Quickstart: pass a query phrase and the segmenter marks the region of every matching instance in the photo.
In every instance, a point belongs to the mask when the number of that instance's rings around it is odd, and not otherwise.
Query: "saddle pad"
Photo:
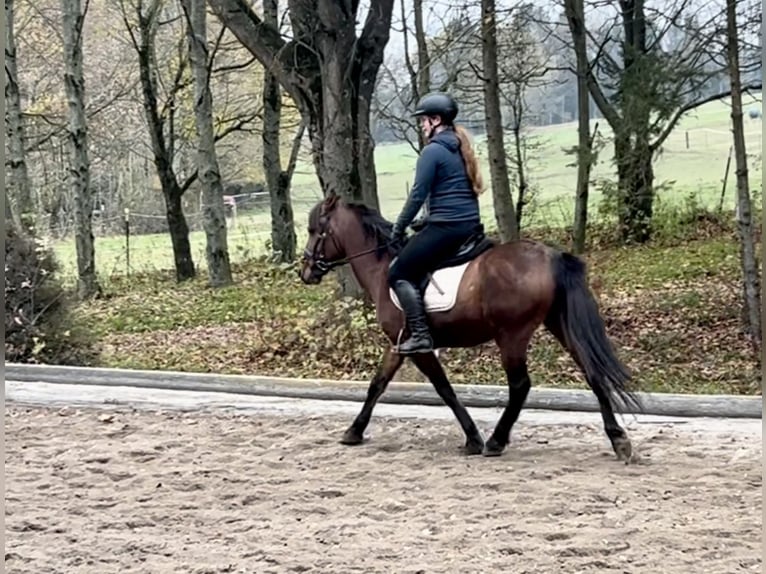
[[[460,265],[439,269],[433,273],[424,295],[424,301],[426,312],[444,312],[448,311],[454,307],[461,280],[470,262],[470,261]],[[396,296],[393,289],[389,289],[390,297],[395,306],[402,311],[401,305]],[[444,292],[442,294],[439,289]]]

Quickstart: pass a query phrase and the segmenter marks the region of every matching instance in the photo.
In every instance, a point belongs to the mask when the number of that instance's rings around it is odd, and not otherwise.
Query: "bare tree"
[[[358,2],[319,0],[289,2],[289,14],[293,37],[290,41],[284,40],[278,30],[264,22],[244,0],[208,0],[218,17],[280,82],[296,103],[307,123],[318,177],[325,193],[334,192],[344,197],[363,201],[372,207],[378,207],[377,188],[373,152],[373,143],[369,132],[370,104],[377,74],[389,36],[393,0],[372,0],[361,34],[356,34]]]
[[[75,241],[77,256],[78,278],[78,295],[82,300],[99,294],[100,290],[96,275],[92,219],[93,203],[90,186],[90,165],[88,153],[87,125],[85,115],[85,92],[83,72],[83,57],[82,48],[83,24],[88,6],[87,0],[83,10],[79,0],[61,0],[63,27],[64,51],[64,81],[68,104],[69,183],[75,200]]]
[[[736,166],[737,192],[737,217],[740,240],[740,250],[743,275],[744,312],[748,331],[756,349],[760,349],[761,337],[759,283],[759,274],[755,248],[746,149],[744,134],[742,106],[742,94],[739,57],[739,31],[737,23],[737,0],[727,0],[726,6],[727,22],[727,46],[728,66],[731,89],[731,113]]]
[[[498,50],[495,0],[482,0],[481,34],[482,38],[482,69],[484,88],[485,116],[488,154],[489,158],[494,211],[499,234],[503,242],[517,239],[519,234],[518,223],[512,199],[505,148],[503,123],[500,102],[500,86],[497,57]]]
[[[586,42],[586,32],[583,26],[584,20],[584,0],[565,0],[565,12],[573,42],[576,61],[578,113],[577,177],[573,237],[573,251],[579,254],[584,252],[587,222],[588,195],[591,163],[590,134],[590,97],[588,89],[588,77],[589,67]]]
[[[535,138],[528,133],[526,129],[531,121],[534,108],[545,92],[545,88],[553,82],[549,75],[555,61],[544,49],[550,35],[535,24],[538,17],[535,12],[538,8],[531,3],[516,5],[505,24],[497,29],[500,96],[504,106],[505,128],[510,130],[513,139],[511,153],[506,152],[511,170],[515,175],[511,182],[517,191],[515,212],[517,227],[521,228],[524,209],[530,198],[530,189],[528,167],[530,156],[539,146]]]
[[[414,31],[417,50],[417,68],[413,64],[408,51],[408,29],[405,11],[405,0],[400,0],[405,48],[405,62],[410,79],[410,95],[408,109],[414,109],[416,102],[431,90],[431,70],[429,48],[424,23],[423,0],[413,0]],[[417,128],[417,122],[408,121],[408,125],[414,125],[418,140],[418,149],[422,149],[427,143],[424,133]],[[411,119],[410,115],[406,114],[407,119]]]
[[[219,18],[266,68],[277,76],[280,83],[296,103],[308,127],[314,164],[320,184],[325,194],[335,193],[342,197],[363,202],[372,207],[379,208],[373,142],[370,131],[370,105],[385,47],[389,39],[393,0],[372,0],[360,36],[356,32],[359,2],[330,0],[306,0],[289,2],[288,7],[293,39],[287,42],[275,27],[267,24],[252,9],[246,0],[208,0]],[[342,293],[360,296],[361,291],[345,268],[339,275]]]
[[[150,0],[146,7],[142,0],[136,0],[132,7],[137,20],[138,36],[129,18],[127,0],[120,0],[123,19],[138,57],[144,109],[151,136],[154,163],[157,171],[166,205],[166,216],[172,243],[177,281],[182,281],[194,278],[196,274],[189,238],[189,228],[183,211],[182,202],[183,195],[197,178],[196,170],[183,181],[179,181],[174,164],[175,152],[175,127],[176,99],[185,84],[184,72],[188,63],[188,53],[179,42],[177,68],[164,106],[160,107],[156,49],[156,38],[159,25],[159,16],[163,4],[161,0]]]
[[[453,51],[458,43],[466,41],[462,36],[450,37],[451,30],[446,27],[440,37],[435,39],[428,36],[425,29],[425,19],[435,20],[434,13],[424,14],[424,0],[413,0],[412,11],[408,12],[405,0],[400,0],[400,23],[404,50],[402,55],[390,58],[383,65],[377,80],[378,85],[373,98],[376,116],[397,138],[405,141],[418,153],[427,142],[415,119],[410,115],[418,100],[430,91],[443,91],[452,90],[460,71],[470,69],[468,62],[454,61],[449,69],[449,73],[435,79],[434,66],[440,71],[438,63],[446,52]],[[413,58],[410,49],[412,36],[414,36],[416,50]],[[461,109],[465,108],[461,100]]]
[[[296,166],[305,124],[301,122],[295,135],[287,168],[282,170],[280,143],[282,101],[282,93],[276,76],[267,69],[264,76],[263,97],[264,116],[262,137],[263,145],[263,168],[270,196],[272,252],[277,261],[290,262],[295,259],[296,249],[296,238],[293,211],[290,193],[291,180]],[[264,0],[264,24],[279,30],[278,0]]]
[[[187,34],[189,46],[189,55],[195,82],[195,100],[194,104],[198,142],[197,165],[198,178],[202,186],[202,208],[203,224],[206,236],[206,255],[209,281],[212,286],[217,287],[232,284],[232,278],[227,241],[227,231],[223,199],[223,188],[215,144],[215,134],[213,122],[213,104],[210,86],[210,69],[212,62],[208,53],[206,10],[205,0],[181,0],[187,21]]]
[[[31,190],[26,161],[24,128],[22,114],[18,76],[15,35],[14,30],[14,0],[5,0],[5,26],[6,30],[5,61],[6,76],[5,93],[6,108],[5,117],[8,152],[7,162],[10,168],[9,186],[10,192],[5,198],[11,198],[15,205],[12,211],[17,228],[22,228],[22,219],[26,225],[32,224],[31,217],[33,210]],[[10,203],[6,209],[12,209]]]

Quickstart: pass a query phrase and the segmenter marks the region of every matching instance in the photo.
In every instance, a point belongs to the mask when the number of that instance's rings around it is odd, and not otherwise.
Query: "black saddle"
[[[482,229],[471,236],[459,247],[457,252],[451,257],[438,263],[436,270],[440,269],[460,265],[472,260],[495,245],[491,239],[487,238]]]
[[[474,259],[486,251],[495,246],[495,242],[487,237],[482,228],[472,235],[460,246],[455,254],[451,257],[438,263],[434,271],[449,267],[458,266],[468,262]],[[424,293],[432,278],[432,273],[429,272],[417,286],[421,293]]]

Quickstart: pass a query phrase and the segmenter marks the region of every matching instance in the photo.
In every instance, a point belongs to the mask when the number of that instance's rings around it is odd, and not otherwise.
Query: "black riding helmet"
[[[422,97],[419,101],[415,110],[412,115],[413,117],[424,116],[439,116],[445,124],[451,124],[458,114],[459,109],[456,101],[449,94],[442,92],[432,92]]]

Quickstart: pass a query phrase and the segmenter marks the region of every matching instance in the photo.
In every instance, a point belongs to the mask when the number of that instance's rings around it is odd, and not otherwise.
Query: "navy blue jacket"
[[[460,144],[456,134],[453,129],[446,129],[434,136],[421,152],[416,168],[415,181],[410,195],[397,220],[397,227],[403,231],[410,224],[421,208],[425,204],[426,222],[480,222],[478,197],[472,188],[459,148]]]

